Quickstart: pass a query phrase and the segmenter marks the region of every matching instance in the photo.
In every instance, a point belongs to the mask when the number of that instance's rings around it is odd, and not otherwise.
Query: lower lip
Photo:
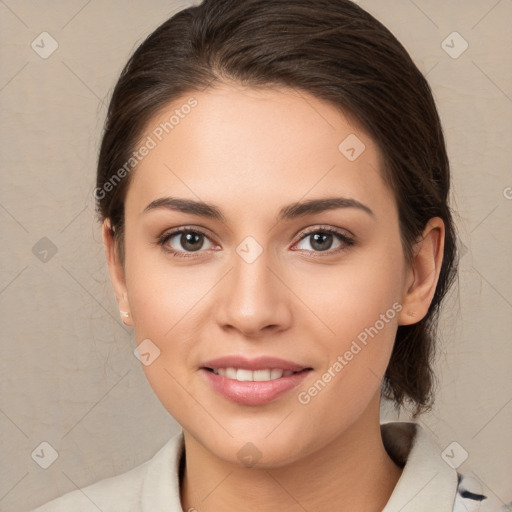
[[[272,401],[298,386],[305,378],[309,374],[310,370],[304,370],[285,377],[280,378],[267,381],[240,381],[228,378],[224,376],[218,375],[202,367],[200,370],[214,390],[226,398],[236,403],[246,405],[262,405]]]

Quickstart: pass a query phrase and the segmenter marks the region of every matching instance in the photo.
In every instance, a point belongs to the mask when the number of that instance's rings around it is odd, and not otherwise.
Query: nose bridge
[[[276,277],[271,269],[275,266],[270,250],[263,248],[253,237],[247,237],[237,247],[232,259],[232,268],[227,277],[218,309],[218,321],[221,325],[233,327],[247,335],[255,335],[264,328],[271,326],[275,328],[282,327],[288,322],[290,317],[286,301],[286,295],[284,287]]]

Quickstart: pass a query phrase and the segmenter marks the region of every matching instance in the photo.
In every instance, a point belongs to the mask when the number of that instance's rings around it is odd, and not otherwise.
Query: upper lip
[[[295,372],[311,368],[291,361],[287,361],[279,358],[267,356],[262,356],[250,359],[237,355],[232,355],[216,358],[202,363],[201,367],[204,368],[216,369],[221,368],[231,368],[252,370],[275,369],[290,370]]]

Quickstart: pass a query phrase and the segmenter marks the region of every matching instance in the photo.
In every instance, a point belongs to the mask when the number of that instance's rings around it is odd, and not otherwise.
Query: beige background
[[[0,44],[1,166],[0,211],[1,232],[0,308],[2,330],[0,426],[1,430],[0,510],[8,512],[28,509],[75,488],[124,471],[149,458],[178,428],[154,396],[133,353],[134,339],[120,321],[106,271],[92,196],[97,148],[109,94],[127,57],[148,33],[187,3],[175,1],[68,0],[54,1],[0,0]],[[453,204],[459,211],[458,226],[465,249],[461,263],[459,285],[445,311],[438,359],[439,389],[436,410],[421,419],[443,449],[455,440],[470,456],[459,469],[478,480],[496,505],[512,498],[512,342],[512,173],[512,72],[512,0],[385,0],[363,0],[359,3],[387,25],[405,45],[433,87],[447,137],[454,179]],[[58,459],[45,471],[30,456],[44,440],[58,451]],[[46,30],[58,42],[58,49],[44,60],[30,45]],[[470,46],[455,60],[440,45],[455,30]],[[448,40],[453,52],[462,48],[462,39]]]

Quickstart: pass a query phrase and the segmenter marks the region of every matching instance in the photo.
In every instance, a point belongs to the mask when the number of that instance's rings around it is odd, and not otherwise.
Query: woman
[[[111,279],[124,323],[134,328],[143,369],[158,398],[183,429],[148,462],[124,474],[68,494],[36,510],[41,511],[290,511],[301,510],[400,511],[484,510],[486,497],[468,486],[419,426],[412,423],[378,423],[381,395],[394,400],[397,407],[411,403],[417,416],[432,404],[432,360],[437,313],[456,272],[456,236],[447,200],[450,186],[449,166],[441,126],[428,84],[395,37],[368,13],[347,0],[205,0],[201,5],[180,11],[151,34],[129,60],[114,90],[101,147],[95,193]]]

